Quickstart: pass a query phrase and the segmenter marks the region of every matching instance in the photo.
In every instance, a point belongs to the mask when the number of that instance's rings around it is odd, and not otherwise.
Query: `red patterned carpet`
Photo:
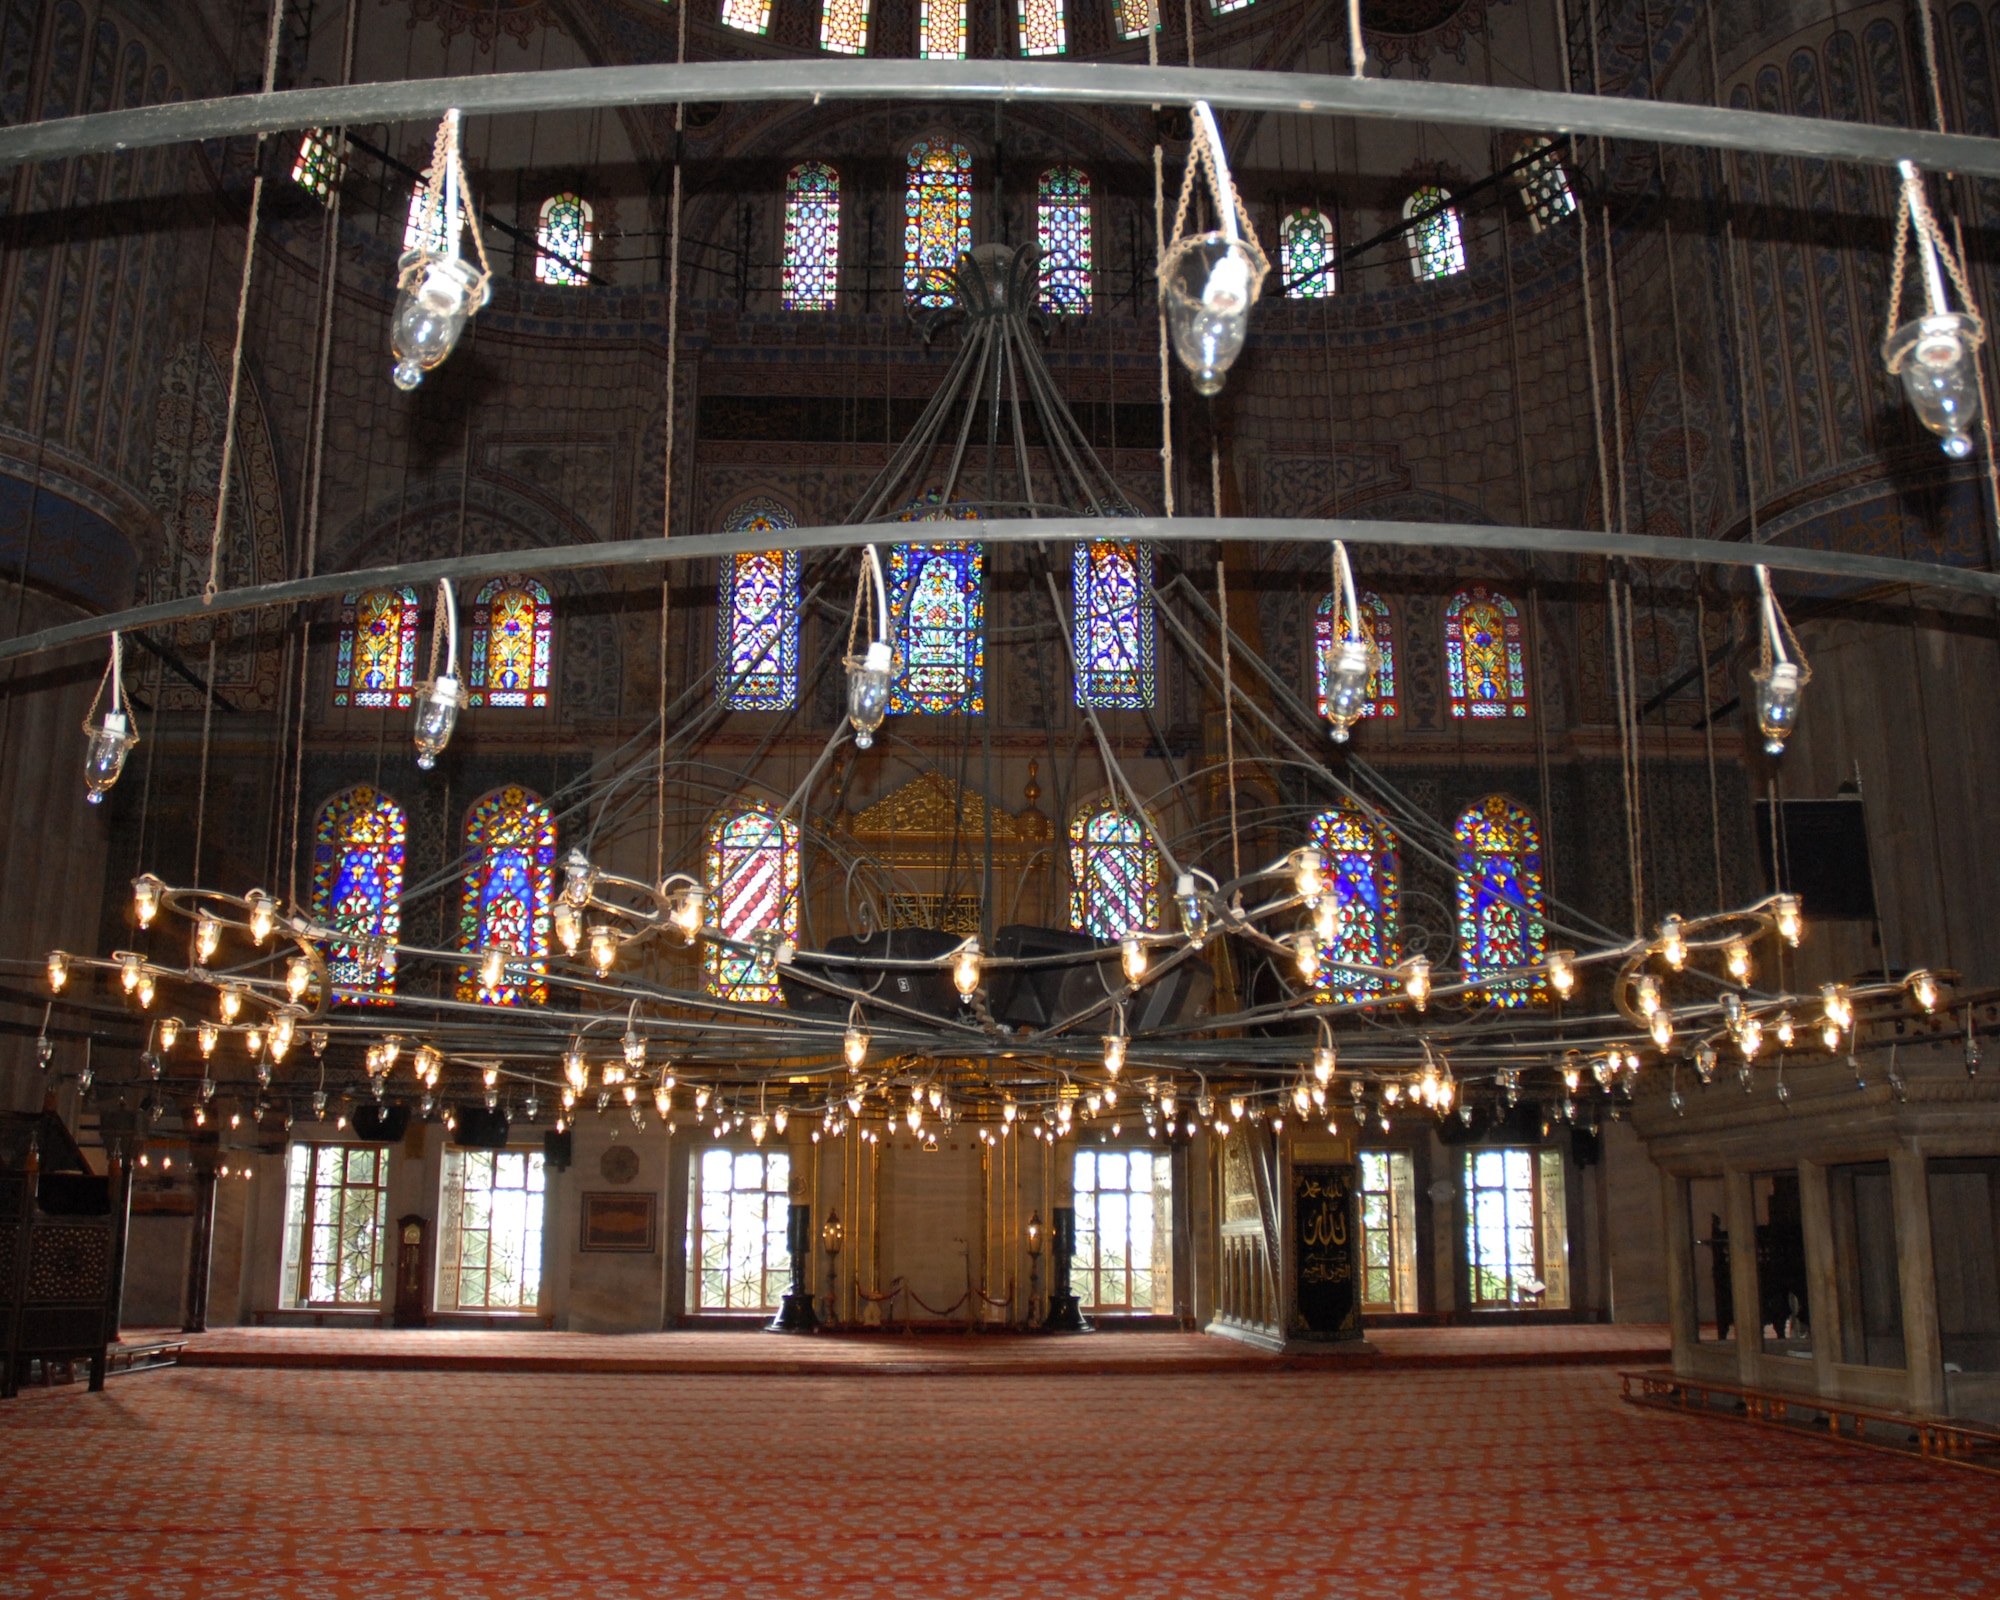
[[[0,1406],[0,1596],[88,1596],[95,1600],[425,1600],[832,1597],[1424,1597],[1437,1600],[1632,1597],[1994,1596],[2000,1585],[2000,1499],[1992,1479],[1851,1448],[1629,1407],[1604,1367],[1476,1370],[838,1377],[171,1369],[115,1379],[101,1396],[71,1384]]]

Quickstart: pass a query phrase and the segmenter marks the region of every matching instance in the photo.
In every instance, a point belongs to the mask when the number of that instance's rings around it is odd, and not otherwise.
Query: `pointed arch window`
[[[1115,0],[1115,18],[1120,37],[1129,40],[1145,37],[1150,23],[1156,32],[1163,27],[1155,0]]]
[[[1021,54],[1027,58],[1062,54],[1067,45],[1065,0],[1018,0],[1018,16]]]
[[[490,581],[477,592],[472,616],[470,702],[471,706],[547,708],[549,701],[553,604],[547,590],[533,578],[512,575]]]
[[[821,48],[829,52],[852,55],[866,54],[870,17],[869,0],[824,0],[821,25]]]
[[[1287,214],[1280,229],[1281,274],[1285,295],[1290,298],[1314,299],[1334,296],[1337,288],[1337,256],[1334,224],[1326,214],[1312,207],[1304,207]]]
[[[920,140],[910,148],[907,160],[905,263],[906,294],[919,306],[935,307],[951,304],[952,292],[945,281],[961,255],[971,249],[971,156],[966,146],[947,140]]]
[[[1327,998],[1353,1002],[1383,992],[1392,981],[1376,975],[1339,970],[1338,964],[1392,967],[1398,962],[1399,866],[1395,835],[1387,826],[1350,804],[1322,813],[1312,824],[1311,837],[1325,860],[1338,907],[1334,936],[1321,944],[1316,986]]]
[[[1076,167],[1060,166],[1042,173],[1038,184],[1037,242],[1044,255],[1040,264],[1040,309],[1050,314],[1084,314],[1091,309],[1092,277],[1092,232],[1091,187],[1089,177]]]
[[[1397,679],[1392,617],[1388,604],[1376,593],[1364,591],[1359,594],[1361,618],[1348,618],[1347,635],[1372,639],[1377,651],[1377,662],[1362,715],[1389,718],[1397,716]],[[1338,643],[1334,636],[1335,595],[1328,593],[1318,604],[1315,619],[1315,651],[1318,706],[1321,717],[1326,716],[1329,682]]]
[[[1070,916],[1073,928],[1105,940],[1120,940],[1129,932],[1153,928],[1159,917],[1159,858],[1138,816],[1110,799],[1077,808],[1070,823]]]
[[[1533,231],[1538,232],[1573,214],[1578,209],[1555,143],[1545,136],[1525,141],[1516,153],[1516,162],[1527,162],[1515,174],[1520,196]]]
[[[413,192],[407,215],[403,246],[405,252],[420,249],[436,254],[446,252],[450,243],[445,237],[445,214],[442,206],[427,205],[428,193],[421,183]]]
[[[720,814],[709,824],[705,884],[718,926],[727,939],[750,943],[759,932],[774,931],[783,940],[796,940],[799,920],[799,835],[796,823],[760,803]],[[716,997],[739,1002],[773,1004],[781,999],[775,969],[764,966],[756,952],[730,949],[710,941],[705,952],[707,990]]]
[[[1141,709],[1154,705],[1155,623],[1152,596],[1152,550],[1139,542],[1103,539],[1077,545],[1073,557],[1073,641],[1080,674],[1075,691],[1078,706]]]
[[[1525,678],[1522,623],[1517,606],[1504,594],[1479,584],[1455,594],[1445,614],[1446,673],[1451,715],[1460,718],[1526,717],[1529,709]]]
[[[799,585],[801,557],[796,550],[779,549],[740,553],[723,559],[718,598],[717,699],[726,709],[759,711],[791,708],[797,698],[800,625]],[[798,525],[790,509],[766,495],[742,502],[725,521],[725,531],[780,534]]]
[[[966,54],[968,30],[968,0],[920,0],[919,33],[919,55],[924,59],[963,59]]]
[[[407,829],[405,813],[390,797],[368,785],[356,785],[333,795],[318,812],[314,830],[312,896],[315,919],[351,938],[331,942],[326,952],[329,976],[339,1004],[386,1005],[394,989],[394,957],[385,960],[379,946],[398,937]]]
[[[1465,272],[1466,266],[1461,220],[1448,191],[1438,186],[1424,186],[1415,191],[1404,203],[1403,219],[1411,224],[1407,232],[1413,276],[1420,281],[1438,279]]]
[[[477,967],[462,968],[457,988],[457,999],[504,1005],[544,1003],[557,837],[553,814],[540,798],[516,784],[490,792],[468,811],[464,835],[466,870],[464,874],[459,947],[469,953],[501,948],[511,954],[500,986],[490,990],[482,985]]]
[[[983,544],[960,544],[901,544],[891,548],[887,573],[890,613],[895,622],[897,662],[889,709],[892,713],[983,714],[984,633]]]
[[[589,283],[592,246],[593,213],[589,203],[573,193],[562,193],[543,201],[538,221],[536,276],[540,282],[560,286],[574,286]]]
[[[758,36],[768,34],[771,18],[771,0],[722,0],[721,21],[726,26]]]
[[[831,311],[835,305],[839,257],[840,178],[836,170],[824,162],[806,161],[792,168],[786,179],[783,248],[782,306],[789,311]]]
[[[350,593],[343,602],[337,649],[333,703],[337,706],[405,708],[412,706],[419,620],[418,599],[412,587]]]
[[[1538,970],[1547,955],[1541,845],[1538,830],[1529,813],[1498,794],[1475,803],[1459,816],[1455,832],[1458,857],[1457,903],[1460,962],[1468,982],[1482,982],[1482,998],[1500,1006],[1518,1006],[1546,998],[1546,981]],[[1501,978],[1492,975],[1523,967],[1537,970]]]

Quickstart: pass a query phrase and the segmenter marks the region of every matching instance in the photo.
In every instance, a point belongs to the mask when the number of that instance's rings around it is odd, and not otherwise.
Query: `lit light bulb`
[[[670,920],[683,939],[684,943],[692,944],[699,933],[703,924],[705,909],[704,891],[699,887],[690,885],[682,888],[674,899],[670,913]]]
[[[1745,1016],[1737,1035],[1739,1050],[1746,1060],[1754,1059],[1761,1048],[1763,1037],[1763,1023],[1755,1014]]]
[[[1143,979],[1148,967],[1148,953],[1142,939],[1135,933],[1127,933],[1121,944],[1122,965],[1128,983],[1136,985]]]
[[[269,1038],[270,1051],[273,1059],[281,1062],[290,1049],[295,1037],[296,1022],[293,1016],[286,1012],[279,1012],[272,1020]]]
[[[1983,329],[1974,318],[1942,309],[1902,324],[1883,342],[1882,356],[1889,373],[1900,378],[1906,394],[1921,423],[1940,438],[1943,453],[1955,459],[1965,459],[1974,449],[1970,429],[1979,414],[1980,394],[1972,350],[1983,341]],[[1920,237],[1917,246],[1921,255],[1930,251],[1929,242]]]
[[[1747,983],[1750,976],[1752,964],[1748,944],[1740,939],[1732,939],[1726,947],[1725,956],[1726,969],[1733,980],[1739,983]]]
[[[1241,351],[1247,334],[1248,315],[1269,266],[1260,253],[1246,241],[1228,239],[1223,232],[1210,232],[1185,238],[1171,248],[1160,270],[1161,291],[1168,327],[1177,356],[1190,373],[1195,391],[1208,397],[1220,392],[1227,372]]]
[[[621,1095],[628,1108],[636,1103],[638,1088],[636,1084],[627,1082],[621,1086]]]
[[[1638,977],[1635,984],[1635,1003],[1640,1013],[1649,1018],[1658,1012],[1661,1006],[1661,994],[1658,979],[1649,973]]]
[[[860,1115],[864,1101],[864,1095],[859,1089],[848,1095],[845,1099],[850,1115],[856,1117]]]
[[[1105,1035],[1103,1043],[1103,1059],[1106,1072],[1115,1078],[1125,1064],[1127,1049],[1127,1041],[1123,1034],[1113,1034]]]
[[[1331,1044],[1323,1043],[1315,1049],[1312,1061],[1312,1069],[1315,1080],[1321,1085],[1327,1084],[1331,1079],[1336,1068],[1336,1056],[1334,1048]]]
[[[170,1016],[163,1019],[159,1025],[158,1036],[160,1049],[164,1052],[172,1052],[177,1042],[181,1027],[180,1019]]]
[[[302,955],[290,958],[287,964],[286,986],[289,997],[295,1002],[303,999],[310,985],[312,974],[312,965],[308,958]]]
[[[238,986],[231,984],[221,989],[218,996],[218,1009],[223,1022],[227,1024],[233,1024],[240,1013],[243,1001],[243,992]]]
[[[772,1126],[775,1132],[781,1136],[785,1134],[789,1120],[789,1112],[787,1106],[781,1105],[772,1113]]]
[[[1683,931],[1682,919],[1677,915],[1669,914],[1663,921],[1660,928],[1660,952],[1670,967],[1677,971],[1684,969],[1687,957],[1687,948]]]
[[[1911,974],[1907,982],[1912,996],[1926,1014],[1934,1013],[1939,1001],[1939,986],[1933,975],[1926,970],[1920,969]]]
[[[881,727],[888,707],[893,671],[891,647],[883,640],[870,641],[864,655],[845,657],[844,663],[848,678],[848,715],[857,748],[865,750],[871,747],[876,733]]]
[[[142,1009],[150,1008],[156,993],[155,981],[151,973],[142,973],[134,992],[135,998]]]
[[[907,1109],[905,1115],[907,1126],[911,1133],[917,1132],[921,1126],[923,1114],[921,1103],[912,1103]]]
[[[1649,1024],[1649,1032],[1656,1047],[1664,1052],[1670,1046],[1673,1035],[1671,1015],[1664,1007],[1652,1013]]]
[[[194,966],[205,967],[215,954],[219,944],[221,933],[220,923],[210,912],[203,910],[197,917],[193,934]]]
[[[134,912],[136,925],[142,929],[150,927],[156,916],[161,902],[161,894],[165,887],[161,880],[151,874],[145,874],[133,880]]]
[[[246,1051],[253,1059],[261,1055],[264,1042],[264,1035],[261,1028],[253,1025],[245,1031],[244,1040]]]
[[[65,952],[58,950],[51,950],[47,956],[46,965],[48,983],[52,992],[61,992],[68,981],[68,957]]]
[[[711,1098],[711,1091],[705,1087],[698,1087],[696,1091],[696,1108],[698,1113],[704,1112]]]
[[[1821,992],[1825,1019],[1844,1031],[1852,1027],[1853,1013],[1851,1003],[1839,985],[1830,983],[1822,985]]]
[[[1824,1047],[1829,1053],[1839,1053],[1843,1031],[1830,1020],[1823,1023],[1821,1030],[1821,1036]]]
[[[552,913],[553,928],[566,955],[574,956],[580,946],[582,935],[582,923],[580,911],[566,899],[559,900]]]
[[[391,1035],[384,1038],[380,1044],[380,1057],[384,1073],[391,1070],[399,1056],[402,1045],[402,1041],[399,1036]]]
[[[449,356],[470,317],[488,302],[491,286],[475,266],[456,257],[457,240],[447,245],[454,253],[448,255],[419,248],[406,252],[399,261],[397,299],[391,333],[391,348],[395,361],[391,380],[405,393],[420,386],[425,373],[435,369]]]
[[[505,975],[505,962],[506,952],[498,948],[488,948],[482,952],[479,968],[479,980],[482,987],[489,992],[500,988]]]
[[[843,1042],[843,1055],[849,1071],[858,1071],[866,1059],[870,1040],[868,1032],[856,1022],[850,1022],[845,1031]]]
[[[110,710],[104,713],[101,723],[94,727],[86,724],[88,744],[85,768],[86,800],[91,805],[101,804],[103,797],[118,781],[130,751],[139,741],[137,734],[131,730],[128,715],[122,710]]]
[[[1756,668],[1751,675],[1756,688],[1755,696],[1758,725],[1764,736],[1764,751],[1773,757],[1781,754],[1788,738],[1795,728],[1802,701],[1805,674],[1799,663],[1779,659],[1769,666]]]
[[[204,1020],[197,1029],[197,1040],[201,1055],[205,1058],[212,1057],[220,1037],[220,1031],[214,1023]]]
[[[754,1144],[761,1145],[769,1132],[769,1123],[766,1117],[760,1114],[752,1117],[750,1121],[750,1131]]]
[[[1796,949],[1802,941],[1803,927],[1800,898],[1794,894],[1782,893],[1772,897],[1772,911],[1777,932],[1788,946]]]
[[[1294,1085],[1291,1096],[1295,1110],[1302,1116],[1307,1113],[1312,1104],[1310,1092],[1305,1084],[1301,1083]]]
[[[143,958],[135,953],[125,953],[120,958],[122,988],[129,994],[135,991],[144,972]]]
[[[1325,714],[1331,724],[1330,737],[1337,743],[1347,743],[1352,725],[1367,711],[1370,685],[1377,666],[1376,647],[1364,639],[1350,635],[1341,641],[1326,672],[1323,698]]]
[[[1795,1040],[1796,1032],[1793,1020],[1788,1012],[1782,1012],[1775,1023],[1774,1034],[1781,1048],[1790,1050]]]
[[[1323,892],[1313,904],[1314,935],[1322,945],[1331,945],[1339,934],[1340,906],[1336,895],[1331,889]]]
[[[1294,850],[1287,861],[1293,874],[1295,891],[1301,899],[1311,902],[1320,896],[1325,886],[1325,860],[1317,847],[1309,845]]]
[[[1547,974],[1549,983],[1558,996],[1566,999],[1573,993],[1576,983],[1576,971],[1574,963],[1574,952],[1567,950],[1560,950],[1550,953],[1547,964]]]
[[[1296,965],[1303,981],[1310,983],[1314,981],[1318,972],[1320,952],[1318,939],[1314,931],[1309,929],[1295,934],[1293,942]]]
[[[672,1097],[671,1087],[663,1082],[655,1087],[653,1096],[656,1112],[663,1118],[667,1117],[671,1109]]]
[[[591,961],[597,976],[605,977],[616,961],[617,943],[614,930],[607,925],[598,925],[590,928],[589,939]]]
[[[955,988],[964,999],[969,1000],[978,991],[981,974],[981,958],[978,940],[968,940],[953,959],[952,975]]]
[[[468,693],[451,673],[440,673],[435,679],[420,686],[416,694],[413,718],[413,739],[416,751],[416,765],[423,770],[431,770],[451,739],[459,713],[468,702]]]
[[[1402,1092],[1402,1086],[1399,1081],[1391,1080],[1384,1085],[1382,1091],[1382,1099],[1385,1104],[1393,1106],[1399,1102]]]
[[[253,890],[248,897],[249,903],[249,927],[254,942],[261,946],[270,936],[274,928],[277,908],[275,900],[262,890]]]
[[[1406,993],[1419,1010],[1425,1009],[1431,986],[1430,964],[1427,957],[1419,955],[1410,958],[1403,966],[1403,986]]]

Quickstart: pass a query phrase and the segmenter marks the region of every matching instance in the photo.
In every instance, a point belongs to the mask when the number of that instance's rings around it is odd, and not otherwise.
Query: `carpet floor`
[[[1688,1597],[1994,1596],[2000,1580],[2000,1496],[1992,1479],[1902,1458],[1622,1404],[1615,1374],[1600,1366],[1402,1371],[908,1376],[680,1375],[171,1369],[117,1378],[98,1396],[78,1385],[28,1391],[0,1411],[0,1596],[128,1600],[570,1600],[913,1597],[1314,1597],[1479,1600]]]

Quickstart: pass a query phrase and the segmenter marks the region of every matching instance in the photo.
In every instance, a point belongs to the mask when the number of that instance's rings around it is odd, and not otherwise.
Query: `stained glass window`
[[[388,1149],[365,1144],[294,1144],[288,1153],[285,1246],[281,1300],[288,1307],[327,1306],[366,1308],[383,1302]]]
[[[695,1271],[690,1274],[690,1310],[775,1310],[791,1279],[788,1228],[790,1209],[790,1165],[788,1153],[709,1148],[691,1165],[690,1230]]]
[[[1370,695],[1361,715],[1388,717],[1397,716],[1397,685],[1392,620],[1388,604],[1374,593],[1363,591],[1358,595],[1363,623],[1377,650],[1377,663],[1370,685]],[[1335,596],[1330,593],[1321,599],[1315,615],[1315,654],[1318,706],[1321,716],[1326,716],[1329,681],[1336,651],[1333,627]],[[1350,638],[1361,632],[1351,616],[1346,631]]]
[[[1213,9],[1217,15],[1227,14],[1245,8],[1250,4],[1252,0],[1215,0]]]
[[[1153,928],[1159,916],[1159,859],[1138,816],[1111,800],[1078,808],[1070,823],[1070,917],[1073,928],[1106,940],[1122,939],[1127,932]]]
[[[799,835],[796,823],[759,803],[719,815],[709,825],[707,841],[706,888],[718,925],[725,937],[747,943],[760,931],[773,930],[784,940],[796,939],[799,919]],[[708,992],[720,998],[747,1003],[775,1003],[781,998],[775,971],[762,965],[756,952],[733,950],[709,942],[705,954]]]
[[[384,963],[366,942],[396,939],[400,929],[400,897],[405,863],[406,819],[403,810],[389,797],[368,785],[357,785],[332,796],[320,810],[315,824],[312,887],[314,916],[323,924],[356,938],[334,943],[326,951],[329,975],[339,1001],[351,1004],[385,1004],[393,990],[393,962]]]
[[[1438,279],[1464,272],[1466,263],[1459,212],[1449,204],[1450,194],[1440,187],[1428,186],[1419,189],[1404,202],[1403,217],[1414,224],[1408,231],[1412,275],[1419,280]]]
[[[1508,1007],[1546,998],[1546,982],[1538,970],[1546,955],[1541,848],[1537,827],[1528,813],[1497,794],[1475,803],[1459,817],[1455,833],[1458,853],[1457,908],[1461,967],[1471,983],[1507,969],[1532,968],[1537,970],[1483,984],[1484,998]]]
[[[718,596],[717,695],[719,702],[731,710],[783,710],[795,704],[798,688],[800,554],[796,550],[772,549],[723,558]],[[725,521],[725,531],[781,533],[798,525],[790,509],[768,496],[757,496],[740,504]]]
[[[771,0],[722,0],[721,21],[726,26],[756,35],[768,34],[771,16]]]
[[[1060,54],[1066,49],[1066,25],[1064,0],[1018,0],[1018,15],[1022,56],[1033,57]]]
[[[966,52],[968,25],[968,0],[920,0],[919,33],[919,56],[925,59],[964,59]]]
[[[1076,545],[1073,560],[1073,642],[1081,675],[1075,689],[1078,706],[1137,709],[1150,708],[1154,700],[1155,620],[1152,596],[1152,551],[1148,544],[1104,539]]]
[[[1399,866],[1394,835],[1388,828],[1350,804],[1320,814],[1312,824],[1311,837],[1326,861],[1338,908],[1333,939],[1322,944],[1316,986],[1326,997],[1347,1002],[1382,992],[1391,981],[1371,974],[1337,970],[1335,963],[1391,968],[1398,961]]]
[[[307,132],[302,139],[291,175],[294,182],[323,201],[329,198],[333,185],[339,181],[341,165],[339,154],[333,142],[322,130],[315,129]]]
[[[524,788],[512,785],[491,792],[470,809],[466,825],[460,947],[470,953],[500,948],[512,953],[499,987],[488,991],[481,983],[477,966],[462,968],[456,994],[459,1000],[496,1004],[545,1003],[557,827],[547,805]]]
[[[1451,714],[1461,718],[1525,717],[1528,713],[1520,613],[1506,595],[1477,584],[1453,596],[1445,615],[1446,672]]]
[[[1172,1313],[1171,1156],[1142,1148],[1125,1150],[1079,1150],[1074,1157],[1072,1190],[1075,1210],[1075,1240],[1071,1279],[1087,1310]]]
[[[953,142],[924,140],[912,146],[907,159],[905,262],[906,293],[920,306],[944,306],[954,298],[946,279],[962,254],[971,249],[971,157],[967,147]]]
[[[545,1157],[541,1150],[448,1150],[443,1156],[442,1213],[438,1234],[440,1249],[437,1301],[440,1309],[532,1311],[540,1304],[545,1200]]]
[[[335,668],[334,705],[339,706],[406,708],[412,706],[419,616],[418,600],[412,587],[348,594],[343,602]]]
[[[869,23],[869,0],[823,0],[820,47],[828,52],[856,55],[864,54],[867,50]]]
[[[1516,161],[1530,161],[1516,173],[1520,196],[1533,230],[1537,232],[1573,214],[1576,209],[1576,202],[1556,147],[1550,139],[1542,137],[1525,142],[1516,153]]]
[[[588,203],[571,192],[551,197],[541,206],[537,235],[536,277],[543,283],[562,286],[582,285],[588,282],[592,242],[592,210]]]
[[[784,218],[782,304],[786,310],[825,311],[834,309],[838,274],[840,182],[837,170],[822,162],[810,161],[797,165],[787,174]]]
[[[1053,314],[1078,314],[1090,311],[1092,280],[1092,225],[1089,178],[1074,167],[1057,167],[1044,172],[1040,177],[1037,217],[1037,242],[1044,254],[1040,267],[1040,309]]]
[[[891,547],[886,576],[898,658],[889,709],[892,713],[983,714],[984,629],[983,546],[978,544],[904,544]]]
[[[453,243],[445,238],[445,213],[441,202],[435,206],[428,205],[428,192],[420,183],[413,193],[407,217],[403,246],[405,252],[420,248],[433,253],[445,253]]]
[[[478,592],[472,614],[470,704],[476,706],[544,708],[548,705],[551,655],[552,605],[547,589],[530,577],[508,576],[490,581]]]
[[[1323,298],[1332,296],[1337,290],[1337,257],[1333,222],[1324,213],[1308,206],[1294,211],[1285,217],[1280,229],[1281,275],[1286,296],[1293,298]]]
[[[1157,0],[1115,0],[1116,23],[1120,36],[1126,40],[1143,38],[1147,31],[1149,20],[1156,31],[1161,27]]]

